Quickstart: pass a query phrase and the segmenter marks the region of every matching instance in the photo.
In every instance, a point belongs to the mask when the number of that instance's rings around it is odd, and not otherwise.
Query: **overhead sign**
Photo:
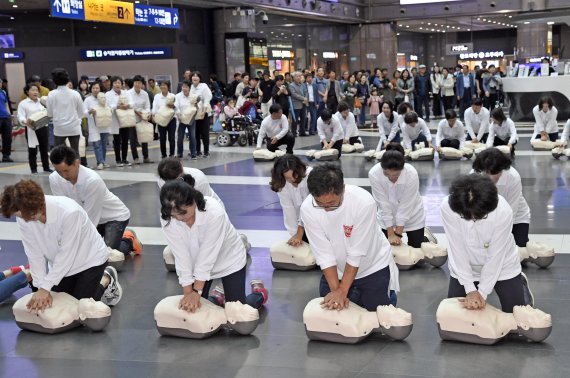
[[[271,56],[274,58],[289,59],[294,57],[294,52],[293,52],[289,50],[270,50],[271,52]]]
[[[178,9],[153,6],[142,4],[134,4],[129,2],[108,0],[50,0],[51,4],[51,13],[53,17],[65,18],[88,21],[93,21],[115,23],[143,26],[150,26],[166,28],[180,28],[180,22]]]
[[[134,4],[120,1],[102,0],[83,0],[85,7],[85,20],[90,21],[96,21],[114,23],[129,24],[134,25]]]
[[[337,59],[338,57],[338,53],[336,52],[323,52],[322,54],[324,59]]]
[[[139,4],[134,4],[135,14],[135,25],[163,27],[170,28],[179,28],[179,18],[178,9],[174,8],[168,8]]]
[[[151,59],[172,58],[172,49],[169,47],[164,47],[162,48],[137,48],[115,49],[81,49],[80,52],[82,60],[121,60],[144,59]]]
[[[85,20],[84,11],[84,5],[83,0],[51,0],[51,14],[53,17],[68,18],[72,19]]]
[[[418,61],[418,56],[416,55],[410,55],[410,61]]]
[[[4,59],[12,59],[17,60],[24,59],[24,52],[20,51],[17,51],[13,52],[3,52],[0,56]]]
[[[474,51],[473,43],[458,43],[456,44],[446,44],[446,51],[448,55],[458,55],[464,53],[470,53]]]
[[[490,51],[492,52],[486,51],[488,52],[469,53],[463,54],[459,54],[461,60],[462,59],[476,59],[495,58],[500,58],[504,57],[504,52],[502,51]]]

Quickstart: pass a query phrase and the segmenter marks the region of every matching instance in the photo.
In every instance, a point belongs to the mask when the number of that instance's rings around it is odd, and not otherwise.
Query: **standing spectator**
[[[358,91],[356,80],[356,76],[352,73],[348,78],[347,82],[341,87],[344,98],[344,100],[349,106],[351,112],[354,112],[355,106],[355,99],[357,95]]]
[[[285,82],[283,75],[277,75],[275,79],[275,85],[272,90],[272,96],[274,104],[280,104],[283,114],[287,118],[289,114],[289,93],[288,86]]]
[[[159,86],[156,85],[156,83],[155,79],[149,78],[151,79],[148,79],[149,88],[147,89],[154,95],[156,95],[160,93],[161,92]]]
[[[272,90],[275,83],[270,77],[268,69],[263,72],[263,80],[259,82],[258,91],[261,98],[261,105],[262,117],[265,118],[269,113],[269,108],[272,103]]]
[[[167,157],[167,151],[166,144],[167,138],[169,143],[169,156],[172,157],[175,153],[175,142],[176,120],[174,117],[166,127],[158,125],[161,155],[163,159]],[[159,86],[161,90],[161,94],[155,95],[152,107],[152,114],[155,115],[162,106],[170,106],[174,109],[175,104],[168,104],[167,99],[175,96],[170,91],[171,86],[169,81],[160,81]],[[211,97],[211,93],[206,85],[207,92]],[[208,103],[209,105],[209,98]]]
[[[440,66],[434,66],[433,70],[430,76],[432,89],[433,103],[433,114],[434,118],[440,118],[442,113],[441,110],[442,107],[440,99],[441,99],[441,89],[442,75],[440,72]]]
[[[403,102],[413,103],[414,80],[407,69],[404,69],[402,72],[400,77],[397,82],[395,99],[396,101],[396,107]]]
[[[316,104],[317,106],[317,117],[320,117],[322,111],[325,107],[326,103],[326,91],[328,80],[324,78],[324,68],[318,68],[316,74],[315,83],[317,84],[318,94],[318,100]]]
[[[210,74],[209,81],[209,87],[211,91],[212,95],[211,105],[213,106],[215,103],[219,103],[223,102],[223,93],[221,88],[221,84],[217,79],[217,75],[213,74]]]
[[[442,68],[441,85],[441,97],[443,104],[444,111],[449,110],[447,109],[452,109],[453,105],[454,93],[454,77],[450,74],[448,69],[444,67]]]
[[[241,82],[241,73],[234,73],[234,80],[230,83],[226,89],[226,93],[225,94],[227,98],[235,98],[235,95],[238,84]]]
[[[91,84],[91,95],[84,100],[84,110],[87,119],[90,139],[92,144],[97,164],[97,169],[101,170],[105,168],[109,168],[110,166],[106,164],[106,160],[107,142],[110,130],[110,128],[104,128],[98,127],[95,123],[96,108],[99,104],[97,98],[100,92],[100,83],[97,81]]]
[[[489,65],[489,72],[488,76],[483,79],[483,87],[486,105],[486,106],[490,111],[497,106],[498,100],[498,93],[500,90],[502,83],[502,79],[500,75],[497,71],[495,65]]]
[[[140,122],[145,114],[149,116],[151,109],[151,103],[148,94],[144,89],[144,78],[140,75],[135,75],[133,78],[133,88],[128,91],[130,106],[134,109],[136,117],[136,121]],[[132,135],[130,139],[131,141],[131,150],[134,163],[139,164],[139,158],[137,148],[137,137],[136,128],[129,128]],[[143,159],[143,163],[151,163],[149,155],[148,143],[141,143]],[[143,120],[148,121],[148,118]]]
[[[250,77],[248,73],[243,73],[241,76],[241,81],[237,84],[236,85],[234,95],[237,101],[242,95],[243,89],[247,86],[249,85]]]
[[[341,88],[343,88],[346,83],[348,83],[350,75],[349,71],[344,71],[342,75],[342,77],[340,81]]]
[[[0,127],[2,139],[2,153],[3,155],[2,162],[13,162],[10,156],[11,155],[12,133],[11,113],[8,98],[6,92],[0,88]],[[2,79],[0,79],[0,85],[3,83]]]
[[[359,79],[357,86],[357,96],[359,99],[361,104],[360,113],[358,120],[358,127],[364,127],[366,122],[366,110],[369,98],[370,98],[370,92],[368,84],[368,80],[367,76],[363,75]]]
[[[30,84],[35,84],[40,88],[40,92],[39,94],[40,98],[44,96],[47,96],[50,90],[50,89],[45,86],[42,85],[42,81],[39,75],[33,75],[28,78],[27,83]],[[19,100],[24,100],[28,97],[23,92]],[[7,83],[7,80],[3,82]]]
[[[65,144],[65,140],[68,139],[71,147],[79,156],[79,143],[81,132],[81,124],[83,116],[83,104],[81,97],[77,91],[72,90],[67,87],[69,80],[69,75],[67,71],[58,67],[52,73],[52,78],[57,86],[56,90],[52,91],[48,94],[47,107],[48,116],[52,118],[54,127],[55,146]]]
[[[309,135],[315,135],[317,131],[317,107],[319,102],[320,96],[318,90],[318,86],[313,79],[313,74],[309,73],[305,75],[305,78],[308,96],[308,106],[307,108],[310,119]]]
[[[185,133],[188,129],[190,154],[192,161],[197,159],[196,137],[196,122],[192,121],[188,124],[183,123],[180,116],[188,107],[192,106],[190,92],[191,83],[187,81],[182,84],[182,91],[176,94],[175,104],[176,114],[178,116],[179,122],[177,134],[177,142],[178,158],[183,158]],[[232,97],[228,102],[232,101],[235,105],[235,101]]]
[[[176,93],[179,93],[181,90],[182,85],[185,80],[188,81],[190,81],[192,76],[192,72],[190,69],[186,69],[183,73],[183,77],[181,81],[178,83]]]
[[[89,96],[89,84],[88,79],[81,79],[78,85],[77,91],[78,91],[80,95],[82,100],[85,100],[86,97]]]
[[[34,131],[30,126],[30,116],[45,109],[39,100],[39,87],[35,84],[27,84],[23,91],[29,96],[26,100],[22,100],[18,106],[18,118],[21,125],[26,125],[26,137],[28,144],[28,158],[30,167],[32,174],[37,174],[37,150],[39,146],[42,164],[44,172],[52,172],[49,166],[48,145],[48,127],[43,127]]]
[[[335,80],[336,79],[336,75],[335,71],[330,71],[328,81],[324,98],[326,103],[327,109],[329,109],[331,112],[333,114],[337,112],[338,103],[344,99],[339,81]]]
[[[292,132],[294,136],[297,136],[297,130],[300,136],[306,136],[305,126],[306,122],[306,108],[308,104],[308,98],[307,87],[302,81],[303,77],[300,72],[296,72],[292,73],[293,81],[289,86],[289,89],[294,110],[294,115],[292,125]]]
[[[432,92],[431,80],[429,76],[426,71],[426,66],[422,64],[419,67],[419,73],[414,77],[415,81],[415,91],[417,99],[417,106],[416,110],[420,118],[424,118],[426,122],[430,122],[430,110],[429,103]],[[425,119],[424,116],[424,108],[425,110]]]
[[[106,75],[102,75],[98,80],[102,85],[101,90],[104,94],[105,93],[111,90],[111,82],[110,78]]]
[[[394,101],[394,86],[391,82],[389,77],[388,76],[388,71],[386,68],[382,68],[381,71],[380,81],[381,87],[379,90],[379,95],[383,96],[384,101],[385,100]]]
[[[200,98],[197,106],[198,110],[196,118],[196,144],[197,156],[201,156],[205,158],[209,158],[209,139],[210,123],[211,109],[210,105],[211,97],[211,93],[207,85],[202,82],[202,77],[199,72],[195,72],[192,76],[192,85],[190,89],[190,94],[194,94]],[[204,146],[204,153],[202,156],[200,140]],[[204,117],[200,118],[201,114]]]
[[[376,87],[372,87],[372,91],[371,89],[372,94],[368,100],[368,104],[370,108],[370,112],[371,124],[373,128],[377,126],[377,116],[379,115],[380,111],[380,104],[382,100],[382,97],[378,96],[378,90]]]
[[[128,105],[120,105],[120,96],[128,97],[127,92],[122,89],[123,85],[123,80],[117,76],[112,76],[110,80],[113,86],[112,89],[105,93],[106,103],[113,111],[113,117],[112,121],[111,132],[113,135],[113,144],[116,162],[117,167],[129,166],[133,165],[127,159],[128,152],[129,132],[128,128],[120,128],[118,119],[116,113],[117,108],[122,109],[128,109]]]
[[[460,106],[460,118],[464,120],[464,113],[467,108],[471,106],[471,102],[475,97],[475,78],[473,74],[469,71],[469,67],[466,65],[464,65],[461,72],[457,76],[456,93]]]

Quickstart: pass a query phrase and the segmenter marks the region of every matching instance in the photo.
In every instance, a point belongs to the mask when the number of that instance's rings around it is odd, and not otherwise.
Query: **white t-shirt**
[[[511,145],[515,143],[518,139],[516,130],[515,125],[511,119],[507,117],[506,121],[499,125],[496,123],[491,123],[489,129],[489,135],[486,143],[487,147],[492,147],[494,144],[494,140],[495,136]]]
[[[448,244],[448,263],[451,276],[457,279],[467,293],[477,290],[473,282],[479,281],[478,291],[485,299],[493,290],[496,282],[511,279],[521,273],[521,269],[519,253],[512,234],[513,218],[513,212],[507,201],[500,194],[497,208],[484,219],[475,221],[462,219],[460,215],[452,211],[448,203],[448,197],[444,198],[441,207],[441,216]]]
[[[377,204],[371,194],[362,188],[346,184],[341,205],[337,210],[328,211],[313,207],[313,195],[308,195],[301,207],[301,218],[306,228],[307,236],[318,265],[323,269],[336,266],[339,278],[342,279],[346,263],[358,268],[356,279],[365,277],[387,267],[393,259],[390,246],[380,227],[376,221]]]
[[[49,92],[46,106],[48,114],[52,119],[54,127],[54,135],[64,137],[81,135],[81,121],[84,115],[83,102],[79,93],[63,85]]]
[[[352,137],[356,137],[360,135],[356,124],[354,114],[350,111],[346,119],[342,115],[339,111],[334,116],[337,118],[343,130],[344,135],[344,139],[348,140]]]
[[[326,124],[321,117],[318,118],[317,123],[317,129],[319,137],[321,142],[329,141],[333,141],[335,142],[344,139],[344,132],[340,123],[338,119],[334,116],[330,119],[330,124]]]
[[[62,177],[56,171],[50,174],[49,179],[51,191],[54,195],[69,197],[79,204],[87,213],[90,219],[95,226],[112,221],[124,221],[130,219],[130,211],[118,197],[108,190],[103,180],[96,172],[89,168],[83,166],[79,166],[78,178],[75,185]]]
[[[418,138],[420,134],[424,134],[426,138],[427,142],[431,143],[432,137],[429,129],[425,122],[422,118],[418,118],[418,121],[415,127],[412,126],[404,122],[401,131],[403,148],[408,149],[412,149],[412,142]]]
[[[543,131],[550,134],[558,132],[558,126],[557,119],[558,111],[556,107],[554,106],[545,113],[536,105],[533,109],[533,114],[535,119],[535,123],[534,134],[531,139],[535,139],[537,134]]]
[[[456,120],[454,126],[450,127],[448,120],[444,119],[438,125],[436,136],[436,147],[441,147],[441,141],[444,139],[455,140],[459,140],[460,144],[460,149],[464,148],[465,138],[465,128],[461,121]]]
[[[260,148],[263,142],[266,137],[271,139],[273,138],[282,139],[287,133],[289,129],[288,121],[286,116],[282,114],[281,118],[276,120],[272,119],[271,115],[267,115],[263,120],[261,124],[257,140],[257,147]]]
[[[464,116],[465,124],[467,131],[471,138],[472,139],[477,139],[480,141],[484,134],[488,132],[489,125],[490,119],[490,114],[488,109],[483,106],[478,114],[473,111],[472,107],[465,110]]]
[[[30,270],[35,287],[50,291],[52,287],[58,285],[64,277],[72,276],[93,267],[101,265],[107,261],[107,247],[86,213],[75,201],[67,197],[46,195],[46,223],[35,221],[27,222],[21,218],[16,218],[25,252],[30,264]]]
[[[296,187],[287,181],[284,187],[277,193],[283,210],[284,222],[286,228],[291,236],[296,235],[298,226],[304,226],[300,218],[300,210],[303,202],[309,194],[307,183],[308,176],[312,169],[311,167],[307,167],[305,178]]]
[[[371,183],[372,193],[375,200],[378,206],[377,218],[380,225],[384,229],[395,226],[404,226],[404,231],[414,231],[425,227],[425,214],[423,201],[419,192],[419,177],[415,168],[411,165],[406,163],[396,183],[392,183],[383,173],[382,165],[378,162],[369,172],[368,176]]]
[[[220,198],[214,191],[211,187],[209,183],[206,175],[200,170],[195,168],[187,167],[183,167],[183,173],[191,175],[195,179],[194,188],[205,196],[211,197],[218,201],[223,208],[225,208],[223,202]],[[165,183],[160,177],[159,177],[157,183],[160,190]]]
[[[185,287],[191,285],[195,280],[206,281],[227,276],[240,270],[246,265],[246,251],[242,240],[218,201],[210,197],[205,197],[206,204],[205,211],[196,210],[195,222],[191,228],[185,223],[172,218],[169,223],[161,218],[161,225],[165,236],[175,258],[175,264],[180,286]]]

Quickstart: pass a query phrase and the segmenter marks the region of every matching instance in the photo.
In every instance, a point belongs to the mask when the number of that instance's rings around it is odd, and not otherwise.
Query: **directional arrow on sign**
[[[173,22],[175,26],[178,22],[178,16],[176,13],[173,18]]]
[[[124,15],[125,13],[125,18],[128,19],[130,18],[130,12],[128,8],[126,10],[125,8]]]
[[[57,11],[59,14],[60,10],[61,4],[59,0],[55,0],[53,4],[54,8],[55,6]]]

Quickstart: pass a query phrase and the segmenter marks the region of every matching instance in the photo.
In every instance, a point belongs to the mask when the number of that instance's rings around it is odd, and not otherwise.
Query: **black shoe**
[[[524,301],[526,305],[531,305],[529,306],[534,307],[534,297],[530,289],[528,279],[525,273],[521,272],[521,280],[523,285],[523,289]]]
[[[10,163],[15,161],[9,157],[4,157],[3,159],[2,157],[2,162],[6,162]]]
[[[50,168],[42,170],[45,172],[43,173],[52,173],[55,171]]]

